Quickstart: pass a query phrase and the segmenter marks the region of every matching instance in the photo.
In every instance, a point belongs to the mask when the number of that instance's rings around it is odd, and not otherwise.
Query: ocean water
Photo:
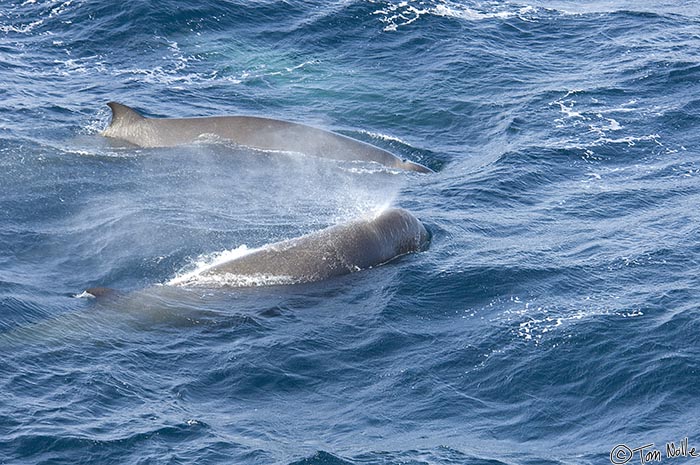
[[[700,9],[697,1],[508,1],[394,0],[298,1],[4,0],[0,12],[0,464],[556,464],[693,463],[700,458],[667,456],[667,444],[700,446]],[[411,210],[433,234],[429,249],[382,266],[322,282],[295,286],[195,287],[167,285],[221,256],[321,229],[391,204]],[[435,174],[404,173],[368,163],[342,163],[295,154],[263,153],[211,141],[167,149],[138,149],[106,140],[99,133],[110,121],[109,100],[127,104],[154,118],[246,114],[296,121],[346,134],[431,167]],[[117,296],[101,300],[78,297],[92,285],[119,289]]]

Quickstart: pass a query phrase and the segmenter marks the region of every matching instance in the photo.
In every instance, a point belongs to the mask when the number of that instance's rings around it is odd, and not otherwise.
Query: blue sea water
[[[641,463],[644,453],[659,449],[662,463],[693,463],[700,458],[667,458],[666,443],[700,445],[700,4],[693,1],[505,1],[399,0],[294,1],[6,0],[0,8],[0,464],[572,464]],[[433,234],[430,249],[380,267],[313,284],[243,288],[167,286],[224,253],[298,236],[390,204],[405,207],[421,218]],[[108,101],[120,101],[156,118],[244,114],[291,120],[340,132],[431,167],[435,174],[404,173],[365,163],[341,163],[294,154],[260,153],[207,141],[169,149],[140,149],[112,143],[98,135],[110,120]],[[120,289],[119,296],[102,301],[75,297],[92,285]]]

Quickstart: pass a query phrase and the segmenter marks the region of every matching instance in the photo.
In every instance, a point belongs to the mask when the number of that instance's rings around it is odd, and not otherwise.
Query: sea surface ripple
[[[570,464],[639,463],[641,456],[610,455],[619,444],[632,449],[652,443],[667,463],[665,443],[700,445],[700,181],[700,9],[695,1],[400,0],[283,1],[7,0],[0,9],[0,464],[118,463],[141,464]],[[380,267],[312,285],[193,288],[164,285],[225,254],[309,233],[391,204],[412,210],[432,232],[431,248]],[[210,140],[170,149],[140,149],[110,142],[98,134],[110,121],[109,100],[127,104],[154,118],[243,114],[280,118],[329,129],[376,145],[432,168],[436,174],[403,173],[366,163],[340,163],[293,154],[259,153]],[[102,300],[75,298],[92,285],[116,288],[118,295]]]

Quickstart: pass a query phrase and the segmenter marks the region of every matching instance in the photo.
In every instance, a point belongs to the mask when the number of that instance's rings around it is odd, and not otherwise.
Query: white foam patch
[[[582,97],[580,102],[570,97],[584,92],[580,90],[570,90],[561,98],[548,104],[553,107],[558,107],[562,116],[553,119],[556,128],[575,129],[580,136],[594,135],[595,139],[577,137],[573,139],[568,139],[561,142],[561,147],[583,149],[587,151],[586,159],[593,154],[589,149],[601,146],[613,144],[625,144],[629,146],[633,146],[641,142],[652,142],[664,148],[659,134],[633,135],[611,137],[611,133],[625,133],[626,126],[621,123],[626,118],[626,114],[644,111],[638,107],[638,100],[633,99],[609,108],[599,108],[606,103],[590,96],[586,100]]]
[[[124,76],[131,81],[141,81],[154,84],[181,85],[190,85],[215,81],[219,82],[223,81],[238,84],[248,81],[271,76],[281,76],[287,73],[292,73],[304,65],[285,69],[286,73],[279,71],[261,72],[243,71],[237,76],[222,76],[216,71],[205,73],[183,73],[182,70],[187,66],[185,62],[181,62],[172,67],[167,67],[157,66],[149,69],[131,68],[116,70],[113,74],[118,77]]]
[[[102,74],[107,71],[107,66],[104,61],[101,61],[102,56],[93,56],[77,59],[54,60],[54,72],[59,75],[68,77],[78,74],[97,73]]]
[[[16,26],[14,25],[0,25],[0,32],[9,33],[14,33],[25,34],[29,33],[34,29],[44,23],[44,19],[40,19],[24,25],[20,25]]]
[[[649,134],[651,135],[637,136],[629,136],[615,139],[603,137],[595,141],[591,146],[596,146],[608,144],[626,144],[629,146],[633,146],[640,142],[653,142],[660,146],[664,146],[660,141],[660,135],[656,134]]]
[[[568,102],[557,101],[553,103],[559,105],[561,111],[566,117],[571,118],[580,118],[585,120],[589,119],[583,115],[583,114],[579,112],[574,110],[574,106],[576,102],[574,99]]]
[[[87,125],[83,129],[83,133],[91,135],[101,134],[103,130],[107,127],[111,118],[111,112],[105,107],[100,107],[94,118],[89,121]]]
[[[643,316],[643,312],[638,309],[618,309],[608,308],[604,305],[596,304],[595,300],[590,298],[584,298],[580,304],[581,308],[564,311],[560,309],[536,305],[532,302],[526,302],[516,296],[510,298],[510,302],[513,307],[505,310],[499,318],[517,325],[512,331],[515,335],[523,340],[539,345],[544,339],[548,333],[565,330],[564,336],[569,338],[577,322],[604,316],[614,316],[624,318],[633,318]]]
[[[222,273],[220,274],[203,276],[199,275],[194,276],[188,280],[177,284],[178,286],[207,287],[211,288],[226,287],[253,287],[279,285],[286,285],[298,283],[298,280],[289,276],[269,275],[263,274],[241,275],[229,273]]]
[[[238,248],[221,252],[215,254],[200,256],[194,264],[194,269],[182,273],[164,284],[174,286],[190,285],[202,281],[201,273],[205,272],[213,267],[246,255],[258,249],[250,249],[245,245],[238,246]]]
[[[92,294],[86,291],[83,291],[82,293],[74,295],[73,297],[75,298],[82,299],[92,299],[96,297]]]
[[[36,0],[27,0],[20,4],[20,8],[37,5],[44,8],[44,12],[39,14],[47,18],[51,19],[61,15],[67,11],[71,7],[79,7],[83,2],[72,0],[61,1],[59,0],[52,0],[44,1],[40,3]],[[44,24],[45,19],[38,19],[29,23],[21,25],[5,24],[0,24],[0,32],[9,33],[29,34],[36,28]],[[65,21],[66,24],[70,24],[70,21]]]
[[[534,7],[529,6],[521,8],[517,11],[481,12],[461,5],[448,3],[438,5],[429,11],[436,16],[450,17],[470,21],[477,21],[491,19],[505,19],[529,14],[535,11]]]
[[[363,134],[367,135],[373,138],[393,142],[397,142],[404,145],[409,146],[409,144],[401,139],[397,137],[383,134],[364,130],[358,131]]]
[[[638,102],[637,98],[622,104],[618,107],[611,108],[597,111],[601,114],[618,113],[624,113],[637,112],[641,110],[635,106]]]
[[[347,168],[341,167],[341,169],[349,173],[363,175],[369,174],[386,173],[396,175],[403,173],[398,169],[393,169],[379,165],[379,166],[375,168],[365,167],[349,167]]]
[[[588,125],[591,132],[594,132],[603,135],[607,132],[620,130],[624,128],[616,119],[606,116],[612,113],[627,113],[637,111],[637,109],[629,106],[636,104],[636,100],[632,100],[616,108],[598,109],[589,112],[576,110],[575,107],[578,101],[567,98],[581,91],[574,90],[569,92],[561,99],[550,103],[550,106],[558,106],[564,118],[555,119],[556,127],[566,127],[568,123],[567,120],[574,120],[574,125],[577,125],[575,120],[582,121],[589,121]],[[593,99],[593,103],[599,103],[597,100]]]
[[[383,2],[375,0],[371,2],[384,5],[372,13],[381,16],[380,21],[385,24],[384,31],[396,31],[399,27],[403,27],[418,21],[421,17],[430,15],[435,16],[453,18],[466,21],[479,21],[493,19],[506,19],[516,17],[527,21],[531,20],[530,16],[538,10],[530,5],[509,10],[483,10],[472,8],[456,2],[444,0],[440,0],[433,2],[428,2],[421,0],[410,0]]]

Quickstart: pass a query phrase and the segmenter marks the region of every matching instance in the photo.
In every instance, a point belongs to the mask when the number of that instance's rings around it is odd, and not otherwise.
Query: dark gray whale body
[[[112,121],[102,134],[107,137],[120,139],[142,147],[165,147],[191,143],[204,135],[213,135],[240,145],[262,150],[296,152],[319,157],[341,160],[359,160],[376,162],[389,167],[420,172],[433,172],[429,168],[417,163],[402,159],[387,151],[366,143],[341,135],[301,124],[266,118],[245,116],[227,116],[192,118],[146,118],[131,108],[115,102],[107,103],[112,111]]]
[[[313,282],[381,265],[403,255],[424,250],[428,245],[430,237],[422,223],[408,211],[398,208],[389,208],[372,218],[364,218],[330,227],[304,236],[268,245],[227,262],[210,267],[199,273],[194,280],[187,280],[181,284],[215,282],[225,286],[247,286],[265,284],[292,284]]]
[[[226,262],[214,265],[197,273],[169,281],[168,285],[178,286],[233,287],[247,287],[263,285],[282,285],[314,282],[378,266],[404,255],[425,250],[429,246],[430,235],[422,223],[408,211],[398,208],[389,208],[370,218],[363,218],[334,226],[296,238],[267,245]],[[95,297],[114,296],[112,288],[94,287],[85,291]]]

